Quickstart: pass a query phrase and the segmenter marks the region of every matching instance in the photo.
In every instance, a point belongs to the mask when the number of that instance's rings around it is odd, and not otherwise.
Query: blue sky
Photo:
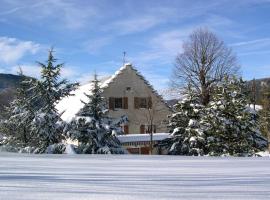
[[[0,0],[0,73],[16,73],[19,64],[27,75],[37,76],[39,69],[34,61],[45,61],[47,57],[47,50],[53,45],[59,62],[65,62],[64,76],[72,80],[85,81],[91,79],[94,71],[103,76],[114,73],[122,64],[123,51],[127,52],[127,61],[132,62],[150,82],[159,90],[167,88],[176,54],[182,52],[182,43],[193,30],[199,27],[207,27],[225,41],[227,45],[232,47],[238,58],[243,77],[246,79],[270,77],[270,0],[221,0],[217,1],[175,0],[78,0],[43,0],[38,1],[32,0]]]

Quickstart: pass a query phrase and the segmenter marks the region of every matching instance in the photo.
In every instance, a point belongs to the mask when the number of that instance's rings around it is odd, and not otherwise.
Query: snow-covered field
[[[194,157],[160,156],[108,155],[37,155],[15,154],[2,154],[0,156],[0,200],[31,200],[48,199],[67,200],[71,199],[76,200],[100,200],[112,200],[119,199],[123,200],[136,199],[149,199],[153,200],[164,199],[226,199],[230,200],[239,199],[270,199],[270,161],[269,157],[257,158],[228,158]]]

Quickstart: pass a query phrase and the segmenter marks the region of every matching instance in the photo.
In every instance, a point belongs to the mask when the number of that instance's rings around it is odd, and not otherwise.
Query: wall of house
[[[151,89],[136,73],[131,67],[126,67],[117,77],[113,82],[111,82],[107,88],[104,88],[103,96],[106,98],[108,105],[109,103],[109,97],[128,97],[128,109],[117,109],[109,110],[108,116],[115,118],[118,118],[124,115],[127,115],[129,121],[127,125],[129,134],[137,134],[141,132],[140,127],[142,125],[146,125],[150,124],[151,118],[153,119],[153,124],[156,125],[156,132],[160,133],[163,132],[167,132],[167,123],[163,121],[168,120],[167,116],[171,114],[170,109],[153,93]],[[134,103],[134,97],[151,97],[152,101],[152,109],[146,109],[144,108],[136,109]]]

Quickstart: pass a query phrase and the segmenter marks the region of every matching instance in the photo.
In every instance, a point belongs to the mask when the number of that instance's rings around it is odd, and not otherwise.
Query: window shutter
[[[152,109],[152,98],[150,97],[148,97],[147,101],[147,105],[148,109]]]
[[[140,133],[143,134],[145,133],[145,125],[141,125],[140,128]]]
[[[129,129],[128,125],[124,125],[124,132],[125,134],[129,134]]]
[[[128,97],[123,97],[123,107],[124,109],[128,109]]]
[[[139,109],[139,98],[138,97],[134,97],[134,107],[135,109]]]
[[[110,110],[114,110],[114,98],[113,97],[109,97],[109,108]]]

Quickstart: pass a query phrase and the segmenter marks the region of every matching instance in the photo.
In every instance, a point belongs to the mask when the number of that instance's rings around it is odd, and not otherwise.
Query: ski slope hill
[[[161,156],[108,155],[39,155],[17,154],[0,154],[0,199],[7,200],[87,200],[139,200],[204,199],[220,199],[232,200],[270,199],[270,161],[269,157],[256,158],[232,158]]]

